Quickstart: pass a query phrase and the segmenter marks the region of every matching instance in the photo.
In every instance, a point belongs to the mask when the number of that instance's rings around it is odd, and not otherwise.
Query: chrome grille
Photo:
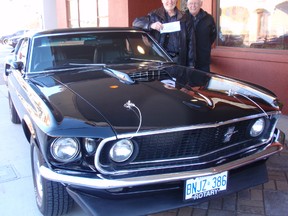
[[[155,173],[176,172],[188,170],[207,168],[218,164],[223,163],[252,154],[266,146],[270,137],[270,132],[274,123],[267,121],[268,126],[260,138],[251,138],[248,134],[250,126],[256,119],[252,119],[228,124],[220,125],[216,127],[209,127],[198,129],[185,130],[163,133],[151,134],[133,137],[134,144],[138,146],[139,150],[137,155],[133,160],[128,163],[120,164],[113,163],[109,160],[108,153],[113,141],[106,143],[101,152],[101,156],[99,161],[103,170],[108,173],[123,172],[144,172]],[[224,141],[225,135],[232,127],[234,132],[229,140]]]
[[[200,155],[204,155],[211,152],[227,147],[230,143],[237,143],[245,140],[245,128],[249,125],[245,124],[238,124],[237,127],[238,133],[231,137],[230,141],[226,143],[223,143],[224,133],[228,130],[228,126],[224,126],[216,128],[211,128],[195,130],[178,132],[140,137],[135,137],[136,143],[141,143],[140,148],[139,154],[135,161],[136,162],[141,161],[145,161],[156,160],[160,158],[165,159],[170,159],[190,157],[196,157]]]
[[[168,74],[163,70],[144,70],[142,71],[138,71],[133,73],[129,73],[129,75],[133,80],[142,81],[160,80],[167,78],[170,78]]]

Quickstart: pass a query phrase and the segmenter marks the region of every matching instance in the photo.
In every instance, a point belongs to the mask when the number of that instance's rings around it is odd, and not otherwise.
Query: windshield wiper
[[[140,61],[144,62],[142,61],[151,62],[157,63],[162,65],[163,64],[176,64],[174,62],[166,61],[166,62],[158,60],[148,59],[135,58],[131,57],[132,58],[127,58],[127,60],[131,60]]]

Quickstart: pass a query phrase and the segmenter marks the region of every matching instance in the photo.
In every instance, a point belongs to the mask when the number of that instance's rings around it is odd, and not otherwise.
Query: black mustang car
[[[143,31],[126,28],[81,28],[79,29],[62,29],[40,32],[24,38],[20,41],[19,47],[5,65],[12,123],[22,123],[23,130],[31,149],[31,161],[37,206],[43,215],[59,215],[67,213],[75,201],[90,215],[144,215],[199,203],[263,183],[268,180],[265,163],[268,157],[282,150],[284,141],[284,134],[275,127],[281,112],[281,104],[272,92],[257,85],[211,73],[207,73],[190,68],[175,65],[167,53],[148,35]]]

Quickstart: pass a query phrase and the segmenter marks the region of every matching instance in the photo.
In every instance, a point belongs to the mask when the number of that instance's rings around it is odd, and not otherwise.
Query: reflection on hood
[[[200,87],[207,86],[208,83],[211,77],[210,77],[208,73],[203,72],[190,68],[179,66],[174,66],[166,68],[165,67],[165,71],[174,79],[176,83],[175,87],[178,89],[184,88],[188,88],[188,90],[193,87]]]

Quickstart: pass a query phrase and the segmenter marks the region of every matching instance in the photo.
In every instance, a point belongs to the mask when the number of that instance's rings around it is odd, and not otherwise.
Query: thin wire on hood
[[[229,97],[230,96],[236,97],[234,96],[239,95],[247,99],[257,106],[266,116],[268,119],[269,117],[268,115],[263,108],[257,103],[249,97],[247,95],[234,91],[230,89],[227,93]]]
[[[132,139],[139,131],[141,127],[142,123],[142,115],[140,109],[133,103],[129,100],[124,104],[124,107],[130,110],[134,111],[134,112],[136,115],[139,119],[139,125],[136,131],[129,139]],[[134,108],[138,111],[139,115],[138,117],[137,113],[135,113],[135,110],[132,109]]]

